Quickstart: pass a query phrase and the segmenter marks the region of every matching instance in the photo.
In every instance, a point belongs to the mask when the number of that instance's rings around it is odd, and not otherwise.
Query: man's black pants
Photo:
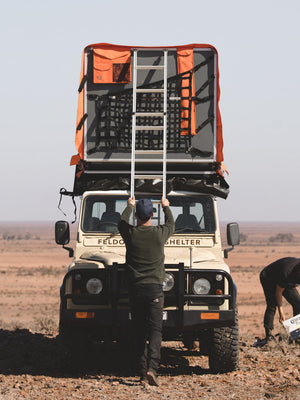
[[[161,285],[145,284],[131,288],[130,299],[132,326],[133,352],[135,356],[135,361],[141,375],[145,375],[149,369],[157,370],[160,363],[160,355],[162,336],[162,324],[163,320],[162,316],[163,312],[164,297]],[[149,344],[146,343],[148,339]]]
[[[275,294],[276,292],[276,283],[267,278],[264,269],[260,274],[260,281],[263,288],[266,300],[267,305],[264,316],[264,325],[266,332],[267,336],[271,334],[270,330],[273,330],[274,317],[276,312],[277,303]],[[293,314],[294,316],[300,313],[300,296],[295,286],[290,288],[286,288],[282,293],[285,298],[291,305],[293,309]]]

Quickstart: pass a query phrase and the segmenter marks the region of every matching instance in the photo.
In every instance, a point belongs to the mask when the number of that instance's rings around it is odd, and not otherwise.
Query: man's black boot
[[[149,385],[154,386],[159,386],[158,378],[157,374],[155,370],[150,368],[147,373],[147,377]]]

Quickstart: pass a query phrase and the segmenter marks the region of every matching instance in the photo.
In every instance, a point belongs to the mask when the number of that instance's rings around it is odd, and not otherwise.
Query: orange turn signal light
[[[95,317],[95,313],[93,312],[76,312],[75,317],[78,319],[93,319]]]
[[[214,320],[219,319],[219,313],[201,313],[200,315],[201,319],[207,319]]]
[[[215,294],[218,295],[222,295],[223,293],[224,292],[220,289],[216,289]]]

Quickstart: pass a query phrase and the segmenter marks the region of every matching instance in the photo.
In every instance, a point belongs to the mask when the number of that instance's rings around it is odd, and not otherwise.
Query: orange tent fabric
[[[76,128],[75,145],[79,155],[81,159],[84,159],[84,128],[83,124],[79,130],[78,126],[83,117],[84,113],[84,89],[82,89],[79,93],[78,100],[77,117],[76,124]],[[81,84],[84,74],[84,70],[85,52],[83,52],[81,65],[80,82]],[[76,160],[72,157],[71,162],[70,164],[73,165],[77,164]]]
[[[177,51],[177,59],[178,73],[180,74],[190,70],[194,67],[193,56],[193,49],[183,49]],[[196,115],[195,102],[193,101],[191,105],[191,135],[196,135]],[[183,119],[181,123],[181,135],[188,135],[188,120]],[[181,106],[185,108],[189,107],[190,97],[185,99],[181,100]],[[194,73],[192,76],[192,97],[196,96],[195,95],[195,90]],[[181,97],[187,97],[190,95],[188,89],[182,89]],[[182,109],[181,118],[188,118],[188,109]],[[183,86],[186,86],[184,79],[183,81]]]
[[[217,61],[217,116],[216,126],[217,125],[216,161],[221,163],[223,160],[223,149],[222,126],[221,117],[219,109],[220,88],[219,87],[219,79],[218,58]],[[126,46],[116,45],[105,43],[101,43],[97,44],[93,44],[89,45],[84,49],[82,58],[80,78],[80,83],[84,77],[85,61],[85,51],[88,49],[93,49],[94,52],[100,49],[112,50],[116,50],[120,52],[125,51],[130,51],[137,46]],[[84,159],[84,124],[76,131],[75,143],[80,159]],[[213,46],[206,44],[188,44],[190,45],[174,46],[168,46],[166,47],[177,49],[177,52],[181,52],[194,49],[192,48],[206,48],[213,49],[218,57],[217,51]],[[77,128],[84,115],[84,94],[85,88],[79,93],[78,101],[77,118],[77,122],[76,126]],[[164,49],[166,46],[163,47],[154,47]],[[147,46],[143,48],[152,48]],[[76,161],[73,159],[73,163]]]
[[[119,50],[102,48],[98,48],[93,50],[93,83],[129,83],[131,80],[131,50]]]

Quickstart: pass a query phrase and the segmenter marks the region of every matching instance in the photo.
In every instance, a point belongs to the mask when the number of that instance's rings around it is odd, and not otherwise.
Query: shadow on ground
[[[44,375],[56,377],[77,377],[89,374],[94,375],[103,374],[119,376],[131,376],[136,374],[131,367],[129,346],[125,344],[95,342],[88,345],[82,341],[70,347],[63,344],[58,336],[51,336],[32,332],[27,329],[17,329],[14,331],[4,330],[0,329],[0,374],[7,375],[20,375],[24,374],[37,375]],[[208,370],[197,366],[190,366],[186,356],[198,355],[196,351],[185,351],[181,349],[175,349],[164,347],[162,350],[162,361],[160,370],[160,374],[176,375],[203,374],[208,373]]]

